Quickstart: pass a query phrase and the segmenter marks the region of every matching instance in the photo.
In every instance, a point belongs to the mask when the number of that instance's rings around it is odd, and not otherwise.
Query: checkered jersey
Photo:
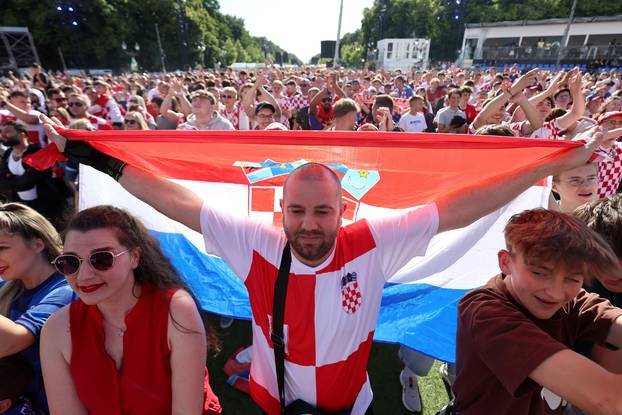
[[[558,118],[543,123],[542,127],[532,132],[529,136],[529,138],[554,139],[557,139],[563,130],[560,126]]]
[[[598,165],[599,173],[599,190],[598,188],[599,198],[603,198],[608,197],[616,193],[622,180],[622,143],[617,143],[610,149],[604,151],[613,159],[601,161]]]
[[[301,263],[293,254],[284,315],[286,405],[299,398],[322,410],[332,412],[352,407],[352,415],[363,415],[371,402],[372,393],[366,369],[381,301],[382,290],[386,280],[402,267],[413,257],[424,254],[430,240],[438,228],[438,209],[433,204],[376,219],[360,220],[339,230],[334,251],[323,264],[312,268]],[[257,404],[270,415],[280,414],[273,350],[270,338],[274,287],[286,238],[282,228],[246,218],[235,217],[204,205],[201,212],[201,226],[207,252],[223,257],[247,287],[252,311],[253,351],[250,382],[251,395]]]
[[[299,94],[298,94],[291,96],[289,99],[289,108],[293,111],[297,111],[301,108],[309,105],[309,101],[307,97],[303,95]]]
[[[90,114],[89,114],[84,118],[90,123],[91,127],[95,130],[111,130],[113,126],[104,119]],[[74,118],[70,118],[70,123],[73,123],[74,121],[78,121],[79,119]]]
[[[228,112],[224,106],[220,111],[220,115],[229,120],[236,130],[240,130],[240,110],[241,106],[236,103],[233,108],[232,112]]]

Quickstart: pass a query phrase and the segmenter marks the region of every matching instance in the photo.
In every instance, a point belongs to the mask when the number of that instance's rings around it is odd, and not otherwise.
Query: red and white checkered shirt
[[[557,118],[543,123],[542,127],[532,132],[529,136],[529,138],[554,139],[557,139],[563,130],[560,128],[559,122]]]
[[[236,130],[240,130],[240,114],[241,106],[236,103],[233,108],[232,112],[228,112],[224,106],[220,111],[221,116],[222,116],[228,120],[229,120]]]
[[[438,230],[438,208],[433,204],[376,219],[360,220],[339,230],[333,252],[320,266],[309,267],[292,255],[284,317],[285,365],[285,404],[301,399],[323,411],[335,412],[352,407],[352,415],[363,415],[371,403],[372,393],[366,370],[385,281],[413,258],[424,254],[431,238]],[[207,252],[222,257],[247,287],[252,311],[253,352],[250,379],[250,391],[255,402],[270,415],[281,414],[271,334],[274,287],[286,237],[282,228],[247,218],[237,217],[204,205],[201,212],[201,226]],[[275,200],[266,200],[268,208],[273,208]]]
[[[305,107],[309,105],[309,101],[307,97],[301,94],[296,94],[289,98],[289,100],[290,110],[294,111],[298,111],[300,108]]]
[[[95,130],[111,130],[112,126],[109,122],[102,118],[89,114],[84,118],[86,118],[89,123],[90,123],[92,128]],[[70,118],[70,124],[81,119],[71,118]]]
[[[599,198],[606,198],[616,193],[622,180],[622,143],[616,143],[613,147],[607,150],[603,150],[613,159],[601,161],[598,165],[599,175],[599,190],[598,188]]]

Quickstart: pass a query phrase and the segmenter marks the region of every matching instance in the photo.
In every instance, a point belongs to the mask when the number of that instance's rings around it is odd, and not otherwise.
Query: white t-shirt
[[[407,132],[422,132],[427,128],[427,124],[424,115],[421,113],[417,113],[416,115],[412,115],[410,112],[401,116],[398,125],[401,129]]]
[[[16,161],[10,153],[8,159],[8,168],[11,173],[16,176],[21,176],[25,174],[25,170],[21,158]],[[28,201],[36,200],[38,196],[36,187],[33,187],[30,189],[22,191],[18,191],[17,193],[21,200]]]
[[[431,238],[436,234],[439,222],[438,210],[435,203],[379,218],[360,220],[339,230],[333,252],[321,265],[311,268],[292,255],[284,319],[286,405],[299,398],[323,410],[334,411],[352,407],[352,415],[363,415],[372,401],[372,393],[366,370],[385,281],[414,257],[424,255]],[[201,213],[201,227],[207,252],[222,257],[247,287],[252,311],[253,353],[250,378],[250,391],[254,400],[268,413],[278,413],[279,402],[273,350],[270,335],[272,327],[273,291],[286,239],[283,229],[247,218],[237,217],[204,204]]]

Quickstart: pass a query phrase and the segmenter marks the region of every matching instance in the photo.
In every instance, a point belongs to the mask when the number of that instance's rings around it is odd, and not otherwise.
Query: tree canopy
[[[162,46],[166,56],[167,69],[185,69],[190,66],[203,65],[211,68],[218,62],[229,64],[236,62],[262,62],[266,59],[265,50],[272,59],[285,51],[267,39],[250,36],[242,19],[220,13],[218,0],[65,0],[61,1],[43,0],[3,0],[0,26],[27,26],[31,32],[41,60],[45,67],[58,69],[62,67],[59,51],[61,49],[68,67],[127,69],[130,65],[130,57],[120,47],[124,41],[131,50],[136,42],[140,47],[136,59],[141,68],[151,71],[160,70],[160,54],[154,25],[158,24]],[[288,53],[286,62],[301,63],[295,55]]]

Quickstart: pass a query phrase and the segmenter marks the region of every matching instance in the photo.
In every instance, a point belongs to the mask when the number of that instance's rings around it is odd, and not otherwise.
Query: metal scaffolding
[[[40,63],[39,57],[31,35],[27,27],[6,27],[0,26],[0,68],[19,68],[30,67],[34,63]]]

